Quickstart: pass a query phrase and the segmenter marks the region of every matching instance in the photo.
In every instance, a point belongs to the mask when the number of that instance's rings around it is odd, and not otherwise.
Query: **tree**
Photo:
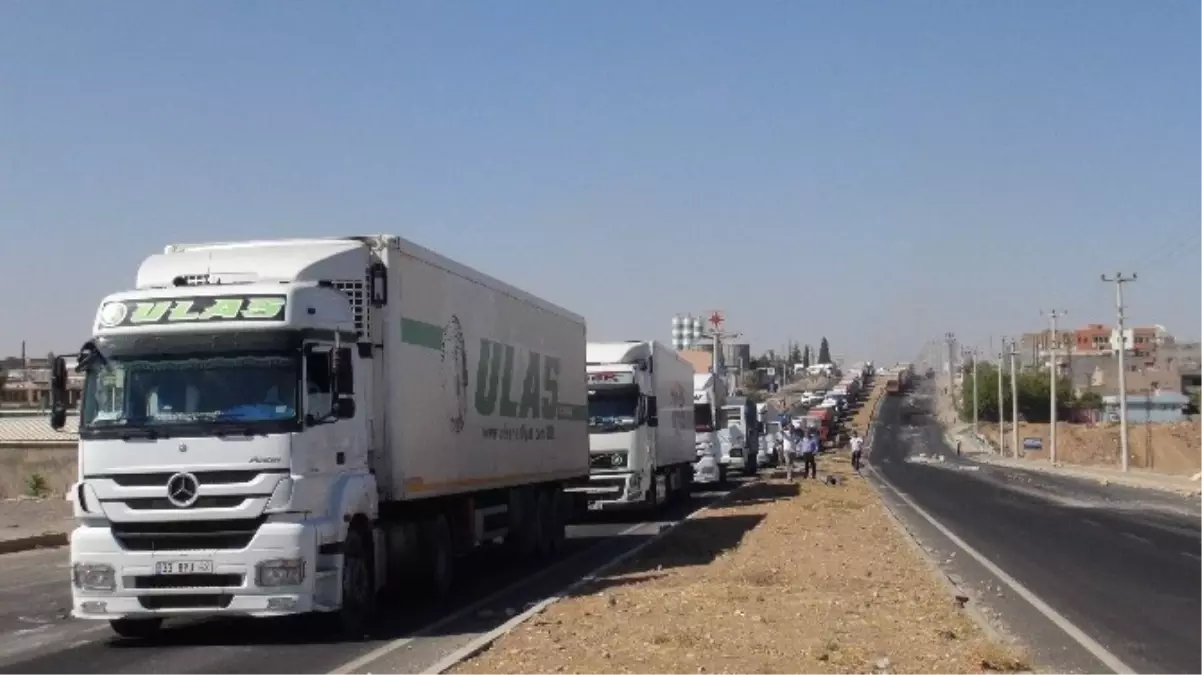
[[[802,362],[802,352],[800,347],[797,343],[791,346],[788,361],[790,366],[791,365]]]
[[[1199,414],[1200,404],[1200,391],[1196,389],[1188,393],[1189,398],[1189,402],[1186,409],[1187,414],[1195,415]],[[2,383],[2,378],[0,378],[0,383]]]
[[[818,354],[817,363],[822,364],[829,364],[833,361],[831,359],[829,343],[825,335],[821,340]]]
[[[811,364],[811,356],[810,347],[807,343],[802,354],[801,363],[803,367],[808,369]]]
[[[1050,418],[1050,375],[1045,371],[1019,373],[1017,380],[1018,407],[1020,415],[1028,422],[1048,422]],[[978,414],[981,421],[998,422],[998,407],[997,394],[999,374],[996,365],[982,362],[978,364],[977,385]],[[1057,387],[1057,419],[1067,419],[1071,409],[1079,405],[1069,382],[1064,378],[1060,378]],[[970,368],[965,378],[960,401],[960,416],[962,421],[971,421],[973,417],[972,376]],[[1003,398],[1001,404],[1008,420],[1011,415],[1012,405],[1010,377],[1007,372],[1003,377]]]

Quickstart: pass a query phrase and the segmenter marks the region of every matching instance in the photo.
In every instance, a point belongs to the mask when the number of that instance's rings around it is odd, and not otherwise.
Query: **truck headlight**
[[[110,592],[116,590],[116,579],[115,570],[111,565],[100,563],[77,563],[72,566],[72,576],[74,585],[79,589],[89,591],[106,591]]]
[[[273,559],[260,562],[256,565],[256,586],[263,587],[295,586],[302,584],[305,576],[305,561],[301,559]]]

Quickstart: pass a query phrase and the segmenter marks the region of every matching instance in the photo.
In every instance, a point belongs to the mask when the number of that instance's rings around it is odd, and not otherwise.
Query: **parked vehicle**
[[[758,469],[756,459],[759,446],[759,437],[763,426],[758,419],[755,405],[751,400],[744,397],[729,397],[722,408],[725,427],[719,429],[719,440],[721,445],[722,463],[730,470],[740,470],[746,475],[754,475]]]
[[[723,410],[726,399],[725,382],[711,373],[694,374],[694,399],[695,455],[693,483],[725,483],[727,475],[727,462],[723,462],[723,448],[719,438],[719,429],[726,427]]]
[[[634,507],[653,508],[664,502],[686,494],[693,477],[693,463],[696,456],[691,391],[693,370],[691,365],[670,347],[655,341],[587,344],[588,419],[591,473],[588,480],[570,488],[569,493],[584,495],[589,510],[607,510]]]
[[[498,541],[518,558],[548,557],[561,546],[572,505],[564,487],[589,476],[584,319],[566,310],[396,236],[375,236],[170,246],[141,263],[134,289],[110,294],[101,303],[77,364],[85,376],[78,449],[79,480],[69,491],[79,526],[69,538],[74,617],[107,620],[120,636],[153,637],[165,617],[223,615],[261,617],[318,612],[359,637],[383,587],[442,596],[451,588],[455,555]],[[65,417],[65,361],[54,360],[52,427],[62,428]]]

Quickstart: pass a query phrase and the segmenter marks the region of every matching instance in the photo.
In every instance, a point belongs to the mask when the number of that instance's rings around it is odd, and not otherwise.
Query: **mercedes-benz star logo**
[[[195,503],[199,496],[199,486],[197,478],[189,473],[178,473],[170,477],[166,485],[168,500],[177,507],[186,508]]]

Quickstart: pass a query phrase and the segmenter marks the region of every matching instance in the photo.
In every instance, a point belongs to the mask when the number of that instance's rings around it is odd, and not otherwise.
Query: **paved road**
[[[976,468],[953,459],[939,467],[905,461],[908,454],[937,452],[955,456],[932,421],[920,415],[901,421],[901,402],[893,398],[882,407],[870,459],[874,469],[895,488],[1002,569],[1131,668],[1141,672],[1202,672],[1202,637],[1202,591],[1200,553],[1202,546],[1196,501],[1117,487],[1113,489],[1070,478],[983,466]],[[1009,599],[997,603],[1010,608],[1009,627],[1064,667],[1094,670],[1103,667],[1029,606],[1024,613]]]
[[[482,555],[464,561],[460,579],[465,581],[453,599],[437,606],[421,605],[396,610],[364,641],[332,643],[300,620],[190,622],[169,628],[160,645],[115,639],[106,624],[68,619],[70,603],[65,549],[0,555],[0,672],[40,673],[279,672],[326,673],[452,616],[451,621],[426,632],[404,648],[406,670],[421,669],[467,642],[476,634],[488,631],[513,614],[563,588],[600,565],[654,535],[665,522],[674,521],[726,493],[717,491],[696,492],[690,500],[668,507],[654,521],[628,517],[606,517],[570,527],[567,550],[556,562],[540,567],[499,567],[496,555]],[[499,592],[487,605],[455,617],[461,609]],[[395,669],[398,662],[395,652],[387,663]],[[369,671],[370,662],[354,670]]]

